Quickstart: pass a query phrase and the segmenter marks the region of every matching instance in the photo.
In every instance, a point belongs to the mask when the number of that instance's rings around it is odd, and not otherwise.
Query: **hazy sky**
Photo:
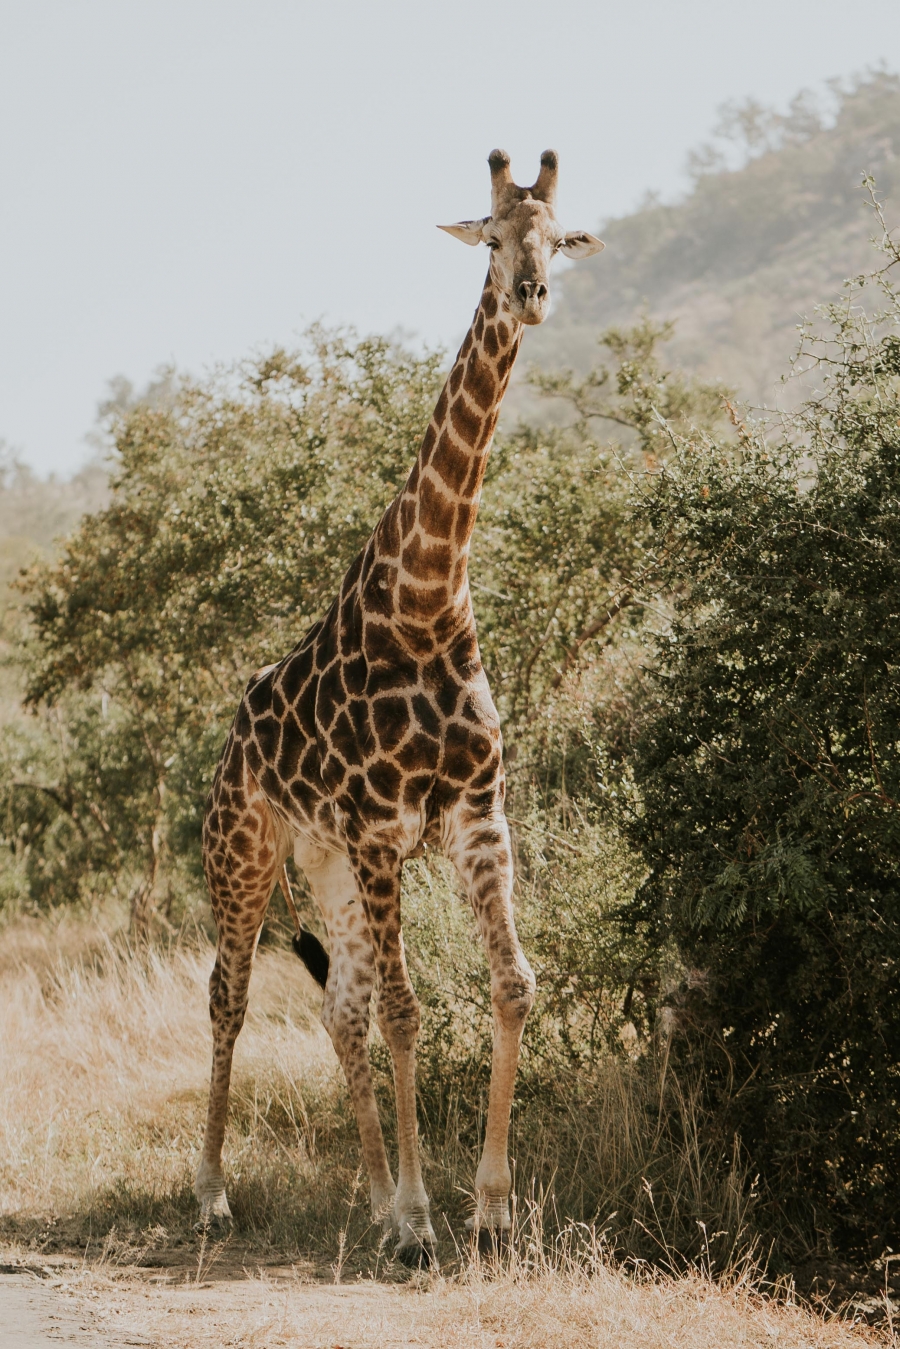
[[[72,471],[87,455],[83,439],[109,378],[121,372],[139,386],[167,361],[194,369],[294,338],[312,319],[354,324],[363,331],[402,329],[448,345],[465,330],[479,293],[487,256],[438,232],[434,225],[486,213],[490,203],[486,155],[495,144],[510,150],[518,182],[533,181],[542,149],[554,146],[561,156],[560,217],[566,228],[586,228],[633,208],[649,188],[671,195],[683,189],[686,152],[707,136],[723,100],[751,96],[784,108],[797,90],[883,62],[900,69],[900,0],[494,0],[315,0],[0,0],[0,437],[40,470]]]

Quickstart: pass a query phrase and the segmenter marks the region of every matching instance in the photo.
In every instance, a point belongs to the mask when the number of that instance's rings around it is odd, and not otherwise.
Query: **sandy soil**
[[[824,1319],[789,1301],[769,1299],[741,1283],[726,1289],[700,1277],[634,1279],[601,1265],[588,1276],[547,1271],[525,1277],[475,1270],[460,1278],[418,1275],[402,1283],[362,1281],[337,1285],[316,1280],[308,1268],[287,1266],[239,1270],[232,1267],[154,1270],[86,1265],[57,1259],[53,1264],[33,1265],[34,1275],[0,1278],[0,1341],[5,1349],[43,1349],[62,1343],[108,1349],[134,1345],[155,1349],[281,1349],[406,1349],[673,1349],[862,1349],[866,1345],[897,1345],[889,1330],[872,1331],[860,1319]],[[12,1314],[18,1314],[23,1338],[11,1338]]]
[[[48,1281],[33,1273],[0,1274],[0,1341],[5,1349],[53,1349],[61,1344],[106,1349],[108,1342],[88,1310],[87,1315],[73,1300],[61,1298]]]

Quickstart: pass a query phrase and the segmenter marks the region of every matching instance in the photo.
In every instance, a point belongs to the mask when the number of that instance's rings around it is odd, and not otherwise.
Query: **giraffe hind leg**
[[[218,936],[216,959],[209,985],[209,1006],[213,1040],[213,1051],[207,1123],[194,1192],[200,1202],[200,1224],[228,1225],[231,1217],[224,1180],[223,1151],[234,1046],[244,1021],[253,962],[262,924],[285,852],[264,796],[243,761],[236,781],[229,785],[218,776],[204,828],[204,863]]]
[[[325,974],[325,994],[321,1018],[328,1031],[345,1075],[358,1126],[364,1160],[369,1176],[373,1217],[388,1237],[395,1226],[395,1186],[387,1158],[372,1080],[367,1041],[371,999],[375,978],[371,935],[355,878],[347,854],[326,851],[299,837],[295,842],[295,860],[305,875],[328,930],[330,957],[321,949],[319,972]],[[308,966],[307,956],[313,948],[304,940],[312,934],[302,933],[303,949],[297,952]]]

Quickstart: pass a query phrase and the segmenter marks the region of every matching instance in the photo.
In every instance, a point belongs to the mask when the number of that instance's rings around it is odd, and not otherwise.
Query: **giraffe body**
[[[418,1154],[415,1102],[415,1047],[420,1011],[407,973],[401,930],[400,887],[403,862],[425,845],[442,847],[459,870],[487,948],[494,1015],[494,1055],[484,1150],[476,1177],[475,1230],[495,1234],[509,1228],[507,1135],[521,1033],[534,996],[534,978],[517,940],[512,905],[513,867],[503,806],[505,789],[500,725],[480,659],[467,575],[469,547],[494,427],[526,323],[541,322],[547,307],[546,262],[561,237],[593,252],[603,245],[586,235],[562,236],[552,213],[556,158],[548,151],[534,189],[514,186],[505,155],[493,152],[493,216],[449,228],[461,238],[478,232],[492,247],[492,263],[476,314],[445,385],[409,478],[350,568],[328,613],[283,660],[256,673],[244,693],[215,776],[203,830],[204,864],[220,941],[209,991],[214,1050],[207,1131],[196,1187],[203,1219],[228,1219],[221,1156],[233,1046],[243,1020],[253,956],[269,898],[291,853],[308,880],[328,931],[330,955],[322,1015],[345,1073],[356,1113],[375,1215],[398,1237],[397,1254],[409,1263],[431,1262],[435,1242]],[[396,1188],[388,1162],[370,1076],[367,1041],[373,991],[378,1023],[391,1053],[396,1091],[399,1165]]]

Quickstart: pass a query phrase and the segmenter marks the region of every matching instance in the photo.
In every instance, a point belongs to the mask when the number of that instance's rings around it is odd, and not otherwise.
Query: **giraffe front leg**
[[[347,1082],[360,1135],[364,1161],[369,1175],[373,1219],[380,1224],[386,1237],[392,1233],[395,1186],[388,1162],[372,1081],[368,1049],[369,1009],[375,978],[371,936],[356,880],[346,854],[329,853],[298,838],[295,847],[295,860],[304,872],[327,927],[330,947],[328,975],[321,1018],[330,1036]]]
[[[535,978],[518,942],[512,906],[513,869],[508,827],[500,807],[487,818],[459,819],[450,826],[447,849],[462,878],[482,934],[490,966],[493,1019],[493,1049],[488,1111],[483,1149],[475,1180],[476,1208],[470,1223],[482,1252],[495,1251],[502,1234],[511,1228],[509,1201],[511,1178],[508,1156],[508,1137],[514,1088],[524,1023],[534,1001]]]
[[[359,848],[356,862],[361,891],[364,895],[374,954],[377,989],[377,1022],[391,1054],[395,1091],[398,1145],[398,1178],[394,1209],[394,1225],[398,1240],[395,1255],[403,1263],[412,1267],[436,1266],[436,1239],[430,1217],[430,1206],[422,1176],[418,1142],[415,1078],[415,1045],[420,1023],[419,1005],[409,978],[402,939],[400,893],[401,861],[396,849],[374,845]]]

